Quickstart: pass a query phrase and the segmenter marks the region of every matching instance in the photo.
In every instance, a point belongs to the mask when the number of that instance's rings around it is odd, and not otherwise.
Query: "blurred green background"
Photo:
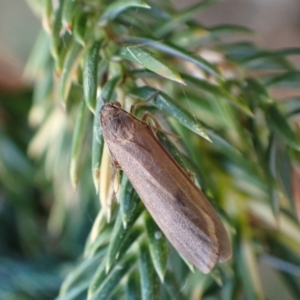
[[[47,222],[52,195],[49,191],[49,180],[43,175],[39,176],[41,171],[38,163],[33,161],[26,156],[28,142],[33,136],[34,129],[29,127],[26,122],[29,109],[31,104],[32,92],[29,82],[24,82],[22,76],[26,62],[41,27],[40,21],[30,9],[26,2],[21,0],[1,0],[0,5],[0,134],[0,171],[1,175],[0,182],[0,299],[35,299],[34,294],[44,295],[42,299],[53,299],[56,295],[62,280],[68,269],[66,263],[66,271],[61,268],[60,261],[71,261],[81,253],[85,240],[93,221],[95,209],[84,205],[78,204],[85,212],[85,218],[82,222],[83,226],[74,233],[74,244],[64,245],[63,235],[56,237],[48,233],[49,228]],[[300,1],[294,0],[278,1],[248,0],[232,1],[228,0],[210,9],[201,16],[201,22],[210,25],[227,23],[245,25],[258,32],[257,40],[259,44],[269,48],[291,47],[300,46]],[[266,265],[260,265],[261,276],[265,279],[263,283],[269,300],[294,299],[282,285],[276,274]],[[4,156],[13,168],[9,170],[1,161]],[[39,219],[38,223],[31,222],[37,215]],[[14,198],[9,198],[7,191],[11,192]],[[293,58],[296,64],[299,65],[299,59]],[[182,3],[178,0],[178,7],[183,7]],[[71,187],[69,191],[78,197]],[[45,186],[43,192],[39,191],[41,186]],[[14,290],[19,290],[20,294],[15,294]],[[78,240],[82,240],[82,244],[78,245]],[[184,5],[188,5],[189,1],[185,1]],[[60,225],[52,224],[53,228]]]

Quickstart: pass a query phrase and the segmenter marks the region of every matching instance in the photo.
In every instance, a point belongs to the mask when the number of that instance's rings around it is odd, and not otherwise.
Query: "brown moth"
[[[119,102],[112,102],[104,105],[100,113],[103,135],[113,159],[125,173],[153,218],[171,243],[180,254],[196,266],[204,273],[209,273],[216,263],[228,260],[232,254],[230,241],[227,233],[217,214],[205,196],[159,142],[150,125],[137,119],[131,114],[122,109]]]

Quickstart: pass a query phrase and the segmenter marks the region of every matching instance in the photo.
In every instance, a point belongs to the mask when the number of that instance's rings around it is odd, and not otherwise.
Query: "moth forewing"
[[[223,262],[229,259],[232,253],[229,237],[220,219],[207,199],[159,142],[149,125],[123,110],[118,102],[104,104],[101,110],[101,120],[103,135],[113,158],[125,173],[153,218],[177,251],[203,272],[208,273],[217,262]]]

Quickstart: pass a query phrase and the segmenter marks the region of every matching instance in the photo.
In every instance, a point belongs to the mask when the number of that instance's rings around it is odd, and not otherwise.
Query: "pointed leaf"
[[[130,182],[125,174],[123,174],[122,179],[119,196],[120,210],[120,211],[122,215],[122,219],[124,228],[127,228],[128,224],[132,223],[132,221],[131,221],[134,216],[136,210],[141,201],[140,199],[133,188]]]
[[[126,286],[126,293],[125,300],[141,300],[140,293],[140,288],[139,283],[138,276],[139,275],[134,272],[133,272],[129,275],[128,280]]]
[[[132,225],[141,212],[142,210],[140,205],[138,208],[137,206],[133,214],[129,224],[128,222],[128,225],[125,229],[122,222],[122,214],[120,210],[119,212],[116,221],[115,220],[113,231],[112,230],[107,256],[106,268],[108,271],[114,262],[118,257],[119,251],[121,246],[124,242]]]
[[[55,10],[54,15],[52,27],[52,33],[51,31],[52,37],[52,49],[51,49],[53,57],[56,59],[58,58],[59,54],[58,55],[59,49],[58,51],[61,42],[60,35],[62,27],[62,17],[64,2],[66,1],[62,0],[59,0],[58,3],[57,9]]]
[[[261,284],[261,280],[259,279],[258,268],[256,259],[254,255],[254,250],[252,245],[250,241],[244,238],[240,242],[238,251],[237,256],[237,265],[239,272],[247,298],[252,299],[264,299]]]
[[[234,105],[242,111],[249,116],[252,116],[252,113],[247,105],[242,101],[238,98],[231,95],[227,90],[223,88],[219,85],[214,85],[205,80],[200,79],[184,74],[182,74],[183,79],[192,85],[209,93],[219,98],[221,97],[221,98],[225,99]]]
[[[264,255],[262,259],[274,268],[278,270],[280,270],[287,273],[295,275],[299,277],[300,275],[300,268],[299,266],[287,261],[288,260],[281,259],[277,257],[270,255]]]
[[[275,130],[285,141],[287,144],[296,150],[300,151],[300,142],[299,138],[296,134],[291,128],[286,119],[273,102],[265,107],[265,112],[268,126]]]
[[[208,7],[213,5],[221,1],[222,0],[205,0],[191,6],[186,9],[179,11],[177,15],[172,18],[164,23],[163,25],[159,25],[158,29],[154,32],[155,36],[159,36],[160,37],[168,33],[174,29],[177,28],[179,23],[182,23],[186,21],[191,20],[194,15]]]
[[[186,299],[182,293],[180,287],[183,285],[179,283],[175,277],[173,272],[169,271],[166,272],[166,273],[163,287],[165,288],[169,295],[171,300],[182,300]]]
[[[77,42],[83,46],[87,45],[86,44],[85,39],[86,28],[87,30],[88,13],[87,13],[84,12],[79,14],[75,17],[74,24],[73,28],[74,27],[73,31],[74,37]]]
[[[117,217],[117,218],[114,224],[114,227],[112,232],[106,259],[106,270],[108,271],[116,260],[117,258],[117,254],[121,245],[126,237],[127,233],[128,235],[128,230],[124,229],[122,222],[122,216],[120,210]]]
[[[77,4],[78,0],[67,0],[64,5],[62,15],[62,22],[65,29],[67,31],[70,33],[71,33],[73,29],[73,25],[75,13],[79,10],[77,6]]]
[[[241,34],[245,35],[246,34],[254,34],[254,31],[246,27],[240,25],[230,24],[231,25],[225,24],[221,24],[223,25],[219,25],[207,28],[208,34],[215,38],[221,38],[234,35]]]
[[[246,82],[245,92],[246,94],[250,99],[250,104],[251,102],[253,107],[257,102],[260,105],[264,105],[273,102],[269,95],[268,91],[265,88],[257,79],[251,78],[246,78],[245,82]]]
[[[93,276],[91,280],[90,279],[90,284],[88,288],[87,297],[88,300],[92,299],[96,292],[102,284],[107,276],[106,267],[106,263],[105,259],[103,259],[97,269],[93,274]]]
[[[283,74],[284,75],[279,75],[271,76],[263,81],[268,88],[272,87],[289,88],[299,88],[300,72],[300,71],[290,71]]]
[[[139,46],[132,46],[130,47],[122,48],[118,55],[123,58],[134,62],[141,65],[146,68],[161,76],[179,83],[184,84],[184,83],[176,69],[171,67],[169,64],[146,49]]]
[[[272,51],[261,51],[252,56],[250,56],[243,60],[242,63],[247,63],[251,61],[271,58],[283,58],[290,55],[299,55],[300,53],[300,48],[289,48],[280,50]]]
[[[152,261],[152,262],[157,274],[162,282],[163,282],[167,267],[167,244],[166,239],[164,235],[149,214],[147,214],[145,222],[146,226],[147,233],[149,241],[149,248]]]
[[[105,213],[103,209],[101,209],[98,213],[95,220],[94,221],[92,228],[90,232],[87,240],[85,246],[84,252],[84,256],[88,256],[89,255],[89,251],[91,247],[95,241],[98,236],[104,231],[102,230],[108,229],[108,227],[113,226],[109,223],[108,225]]]
[[[96,41],[90,47],[87,51],[84,58],[83,73],[83,83],[84,97],[87,105],[90,110],[95,113],[96,102],[98,83],[98,70],[99,56],[99,52],[102,42],[103,41]]]
[[[150,300],[148,299],[158,300],[160,299],[159,284],[159,280],[153,267],[149,252],[149,250],[146,243],[143,243],[140,247],[140,263],[139,270],[140,268],[141,288],[142,300]]]
[[[253,31],[248,28],[242,26],[236,25],[224,25],[211,27],[207,27],[199,26],[199,23],[194,26],[190,25],[187,29],[174,33],[170,40],[173,43],[182,47],[194,47],[199,45],[203,45],[204,41],[206,43],[209,41],[223,38],[224,37],[237,35],[241,34],[246,35],[253,34]]]
[[[148,24],[141,19],[136,18],[132,18],[132,15],[130,14],[123,14],[121,19],[120,22],[124,25],[131,28],[131,29],[135,29],[141,31],[145,34],[150,35],[153,33],[153,28],[151,28],[150,24]],[[151,9],[147,10],[144,11],[144,13],[148,12],[152,12],[154,11],[154,7],[151,7]]]
[[[258,53],[259,51],[256,45],[252,42],[235,42],[233,43],[228,43],[220,46],[220,50],[225,54],[228,59],[239,62],[246,58],[254,55]]]
[[[62,101],[64,105],[66,104],[69,93],[71,86],[72,81],[77,70],[78,65],[84,50],[84,49],[80,44],[76,43],[74,43],[71,47],[71,48],[68,52],[64,63],[61,76],[59,89],[61,101]]]
[[[57,52],[57,57],[54,57],[55,61],[55,74],[59,79],[62,75],[63,69],[66,63],[67,56],[70,54],[75,43],[69,35],[65,36],[65,35],[60,38],[64,42],[60,44],[58,49]],[[71,69],[73,63],[71,56],[70,58],[68,64],[69,64]],[[76,52],[76,48],[72,50]],[[63,100],[60,94],[61,100],[62,102]]]
[[[103,87],[101,92],[101,96],[104,102],[108,102],[116,97],[114,91],[115,93],[116,85],[117,87],[121,79],[121,77],[120,76],[116,76],[107,81]]]
[[[69,290],[68,289],[67,293],[61,296],[59,296],[54,300],[75,300],[82,299],[86,296],[86,292],[88,288],[90,282],[90,278],[86,279],[74,286]]]
[[[282,139],[279,138],[278,135],[274,135],[272,142],[270,146],[270,153],[269,157],[270,163],[270,167],[273,175],[276,180],[277,178],[278,186],[282,188],[283,193],[287,196],[290,201],[291,208],[294,208],[292,188],[292,179],[291,175],[292,171],[291,161],[289,159],[285,145],[282,143]],[[271,192],[278,194],[278,192],[275,185],[273,183],[273,191]],[[279,199],[280,201],[279,195],[277,195],[278,209],[277,208],[279,214]]]
[[[104,103],[101,96],[97,99],[96,111],[95,112],[93,126],[93,130],[92,151],[92,175],[94,184],[96,191],[97,195],[99,191],[100,173],[100,168],[103,150],[104,141],[102,133],[102,130],[100,122],[100,111]]]
[[[120,1],[115,1],[108,5],[104,10],[102,14],[99,19],[99,23],[100,22],[112,20],[114,19],[124,11],[131,8],[144,8],[148,9],[151,8],[145,1],[141,0],[118,0]]]
[[[125,275],[130,273],[131,269],[135,266],[136,260],[137,260],[136,255],[129,255],[125,257],[106,275],[106,276],[99,287],[98,287],[94,293],[90,294],[89,300],[107,300],[114,291],[122,279]]]
[[[138,225],[134,225],[129,231],[120,247],[116,255],[116,258],[120,260],[127,251],[131,246],[135,247],[133,246],[140,241],[138,240],[143,236],[144,236],[145,231],[144,227]]]
[[[72,144],[71,151],[70,173],[70,176],[73,187],[76,187],[78,182],[79,170],[79,160],[80,152],[81,148],[84,143],[85,133],[85,125],[87,122],[88,115],[87,114],[88,110],[87,109],[84,101],[81,101],[78,108],[77,115],[74,127]]]
[[[59,295],[61,297],[67,294],[68,292],[72,287],[77,285],[82,279],[82,278],[86,278],[88,274],[92,274],[97,265],[103,258],[105,254],[105,249],[103,249],[103,250],[99,252],[94,256],[90,258],[84,259],[76,268],[72,270],[64,281],[61,287]]]
[[[148,45],[146,46],[170,55],[181,59],[186,60],[194,64],[210,74],[215,75],[213,76],[220,77],[220,72],[215,66],[199,56],[184,49],[174,45],[166,42],[163,43],[158,41],[147,38],[133,37],[135,38],[125,38],[121,41],[132,44],[137,45]]]
[[[89,244],[85,251],[85,257],[92,256],[94,256],[97,252],[102,251],[103,248],[107,249],[108,244],[109,245],[112,229],[110,225],[110,224],[104,228],[90,245]]]
[[[241,152],[233,146],[225,139],[220,135],[213,130],[209,128],[206,128],[205,130],[213,143],[213,147],[217,149],[228,156],[229,157],[233,157],[240,158],[241,156]]]

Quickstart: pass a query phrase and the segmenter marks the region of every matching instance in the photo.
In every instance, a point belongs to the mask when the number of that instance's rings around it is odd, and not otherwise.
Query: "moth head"
[[[121,104],[117,101],[112,101],[114,102],[107,103],[109,108],[113,110],[114,109],[121,109]]]
[[[115,101],[113,102],[107,103],[102,106],[100,113],[101,119],[101,124],[106,123],[106,120],[111,118],[119,114],[120,111],[122,111],[120,102]]]
[[[103,105],[101,109],[101,114],[103,114],[107,112],[108,113],[112,113],[113,111],[117,111],[121,109],[121,104],[117,101],[113,101],[115,102],[110,102]]]
[[[132,135],[132,131],[134,127],[133,118],[132,116],[121,108],[121,104],[116,101],[115,102],[105,103],[101,109],[100,115],[102,127],[105,131],[109,132],[112,137],[113,135],[115,139],[119,140],[128,138]]]

